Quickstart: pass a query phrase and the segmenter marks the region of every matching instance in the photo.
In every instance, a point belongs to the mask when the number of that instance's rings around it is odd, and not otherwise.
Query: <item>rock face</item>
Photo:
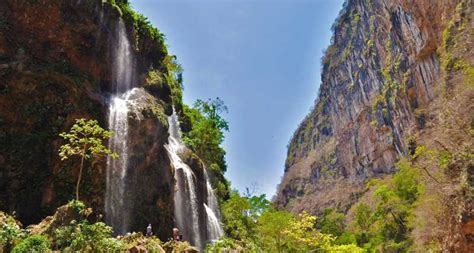
[[[359,204],[370,204],[374,202],[374,182],[389,179],[396,169],[395,162],[401,157],[423,175],[414,177],[423,187],[423,193],[411,209],[409,236],[414,245],[409,251],[424,252],[431,250],[442,252],[474,252],[474,151],[474,130],[474,57],[473,50],[474,2],[470,0],[431,1],[427,0],[400,0],[386,1],[348,0],[334,25],[334,36],[323,60],[322,84],[314,108],[297,129],[288,147],[288,155],[285,166],[285,174],[274,200],[277,207],[297,212],[304,210],[319,215],[327,208],[334,208],[346,213],[346,224],[350,227]]]
[[[279,187],[275,202],[278,207],[298,212],[304,210],[319,214],[324,208],[333,207],[346,211],[362,195],[364,182],[368,179],[385,175],[394,172],[394,164],[399,156],[409,153],[410,145],[406,140],[410,129],[423,126],[425,121],[422,109],[435,97],[440,70],[440,61],[436,50],[441,44],[441,35],[460,0],[442,0],[438,1],[422,0],[416,1],[404,0],[384,1],[348,0],[345,4],[333,27],[334,36],[323,60],[322,80],[319,95],[312,111],[299,126],[289,144],[284,177]]]
[[[101,126],[107,126],[107,111],[113,80],[111,52],[111,41],[116,39],[114,31],[123,14],[117,6],[100,0],[32,1],[5,0],[0,3],[0,209],[10,213],[15,211],[18,218],[26,225],[38,222],[56,208],[73,198],[74,186],[78,171],[78,161],[73,159],[63,162],[59,160],[57,151],[62,142],[58,137],[59,133],[68,130],[76,118],[93,118],[99,120]],[[129,113],[130,163],[133,170],[129,176],[131,183],[127,193],[132,200],[128,204],[132,208],[131,229],[142,232],[150,222],[162,239],[167,239],[173,226],[173,169],[163,145],[167,142],[168,130],[166,115],[172,113],[173,98],[171,85],[164,76],[169,73],[164,58],[169,57],[161,36],[144,31],[132,20],[123,18],[136,60],[135,67],[137,86],[134,109]],[[106,178],[106,160],[98,158],[87,163],[81,190],[82,199],[95,210],[103,213]]]

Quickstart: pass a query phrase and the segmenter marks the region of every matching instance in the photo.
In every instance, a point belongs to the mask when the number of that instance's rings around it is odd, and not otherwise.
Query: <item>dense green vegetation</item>
[[[224,140],[224,131],[229,131],[229,123],[223,118],[222,114],[228,111],[224,103],[220,98],[207,101],[197,100],[192,107],[184,105],[183,110],[191,127],[190,131],[184,132],[183,137],[184,142],[201,158],[208,167],[211,174],[212,183],[216,189],[216,194],[222,199],[227,198],[229,191],[229,185],[224,176],[227,167],[225,159],[225,151],[221,145]]]
[[[363,250],[355,245],[354,242],[338,243],[336,235],[325,233],[321,231],[332,231],[333,228],[339,226],[340,218],[333,219],[333,213],[329,212],[322,220],[305,212],[295,215],[289,212],[274,209],[264,195],[256,196],[242,196],[234,190],[227,201],[222,206],[222,212],[224,227],[227,236],[207,247],[208,252],[219,252],[226,249],[235,249],[247,252],[363,252]]]
[[[354,234],[358,244],[362,246],[369,251],[380,249],[386,252],[394,252],[407,251],[411,244],[410,235],[411,228],[409,223],[411,212],[417,199],[423,188],[418,179],[419,171],[412,167],[408,161],[402,159],[397,165],[399,171],[391,178],[384,180],[373,180],[368,183],[373,191],[368,200],[361,201],[353,207],[355,218],[351,224],[350,231]]]
[[[367,182],[368,198],[362,199],[352,207],[347,215],[338,212],[334,209],[325,209],[319,218],[304,212],[297,215],[284,211],[274,209],[269,201],[262,195],[258,196],[242,195],[235,191],[230,194],[230,198],[222,204],[222,216],[226,236],[207,249],[211,252],[232,248],[252,252],[343,252],[406,252],[412,248],[412,240],[410,236],[415,218],[413,212],[418,200],[424,189],[420,179],[420,170],[414,167],[409,160],[401,159],[397,164],[398,172],[391,177],[384,179],[377,179]]]
[[[22,229],[12,217],[0,212],[0,251],[20,253],[25,252],[45,252],[53,250],[64,252],[123,252],[132,248],[138,246],[151,252],[160,252],[164,248],[168,252],[178,252],[181,250],[191,249],[190,244],[183,242],[174,242],[162,243],[157,237],[145,237],[140,233],[132,233],[125,236],[116,238],[112,236],[112,228],[101,222],[93,222],[93,211],[85,206],[81,201],[71,201],[65,206],[58,209],[57,213],[39,224],[27,229]]]
[[[51,245],[51,243],[45,236],[39,235],[32,235],[22,240],[14,249],[13,247],[12,253],[18,253],[37,252],[44,252],[50,249]]]
[[[5,214],[1,212],[0,213],[0,247],[3,251],[10,252],[14,246],[19,243],[22,239],[26,237],[26,233],[22,230],[21,230],[14,217]]]

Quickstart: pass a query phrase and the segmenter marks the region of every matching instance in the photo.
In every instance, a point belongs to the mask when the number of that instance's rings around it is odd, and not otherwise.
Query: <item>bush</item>
[[[321,230],[322,233],[331,234],[336,236],[340,236],[344,232],[345,226],[344,222],[345,216],[343,213],[340,213],[335,210],[331,208],[328,208],[324,210],[322,217],[317,220],[317,228]]]
[[[77,214],[81,214],[86,208],[86,205],[82,202],[78,200],[72,200],[68,202],[68,207],[72,208]]]
[[[244,252],[244,250],[247,250],[247,252],[254,252],[250,250],[254,248],[256,252],[256,247],[249,247],[251,246],[247,245],[244,247],[242,242],[229,238],[225,237],[215,241],[212,244],[208,244],[206,248],[205,247],[205,252],[213,253],[216,252],[226,252],[231,251]]]
[[[124,244],[126,249],[130,249],[136,246],[142,246],[146,248],[149,252],[161,252],[162,250],[161,244],[162,244],[161,240],[158,238],[154,236],[149,237],[145,237],[141,232],[133,232],[129,234],[128,234],[121,238],[121,242]]]
[[[363,249],[354,244],[348,244],[346,245],[341,245],[331,246],[328,250],[327,248],[327,252],[332,253],[361,253],[365,252]]]
[[[172,240],[167,242],[163,245],[163,249],[167,252],[175,253],[188,252],[199,252],[195,247],[191,246],[188,242],[182,241],[176,241]]]
[[[112,228],[101,222],[90,224],[86,220],[77,224],[74,220],[70,225],[57,229],[54,234],[54,243],[55,249],[64,250],[81,251],[104,252],[118,252],[123,250],[123,244],[115,238],[112,238]]]
[[[25,237],[25,233],[19,226],[16,222],[13,217],[7,215],[1,212],[0,213],[0,252],[4,251],[9,252],[12,248],[15,245],[23,238]]]
[[[422,190],[422,185],[418,181],[419,174],[417,170],[411,166],[409,162],[405,159],[401,159],[396,165],[400,170],[395,174],[393,178],[394,182],[395,193],[401,198],[405,200],[410,204],[416,201],[418,197]]]
[[[21,241],[18,245],[13,248],[12,253],[21,253],[26,252],[24,253],[35,252],[44,252],[50,249],[51,245],[51,243],[46,236],[40,235],[32,235]]]

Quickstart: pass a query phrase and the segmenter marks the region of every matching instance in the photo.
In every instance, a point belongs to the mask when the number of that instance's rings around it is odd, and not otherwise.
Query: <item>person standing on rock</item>
[[[153,235],[152,228],[151,224],[148,224],[146,231],[146,235],[147,237],[151,237]]]

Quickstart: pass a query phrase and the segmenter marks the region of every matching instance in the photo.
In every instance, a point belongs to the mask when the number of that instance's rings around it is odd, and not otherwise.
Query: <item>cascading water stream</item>
[[[219,239],[224,233],[219,221],[218,215],[220,214],[217,199],[212,188],[208,174],[205,168],[204,173],[206,183],[207,197],[207,204],[204,204],[205,209],[207,218],[206,224],[207,226],[207,230],[208,240],[211,241]]]
[[[207,226],[208,240],[209,241],[211,242],[218,239],[223,235],[223,231],[218,218],[213,210],[205,204],[204,203],[205,212],[206,210],[207,222]]]
[[[172,164],[175,169],[176,191],[174,197],[175,218],[177,227],[184,233],[185,239],[190,241],[192,244],[201,249],[206,241],[210,241],[218,239],[224,234],[220,224],[218,216],[219,212],[217,201],[212,189],[206,170],[204,170],[204,176],[206,187],[206,194],[207,198],[202,201],[205,202],[201,204],[197,195],[197,179],[191,168],[179,158],[179,153],[186,148],[181,139],[178,117],[173,110],[173,115],[168,117],[169,127],[169,135],[168,144],[164,146],[168,152]],[[204,214],[207,219],[204,220]],[[203,215],[200,214],[204,211]]]
[[[132,93],[134,69],[133,58],[130,44],[127,35],[124,23],[121,20],[116,27],[116,37],[113,43],[112,51],[113,61],[113,67],[112,71],[113,77],[113,93],[109,104],[108,121],[108,128],[115,133],[109,140],[109,148],[120,155],[117,159],[107,158],[107,175],[105,205],[106,222],[114,228],[114,232],[118,234],[124,234],[129,231],[129,208],[126,201],[125,190],[129,156],[128,147],[128,124],[129,98]]]
[[[178,154],[182,151],[185,146],[182,142],[179,129],[179,122],[176,114],[173,110],[173,115],[168,117],[169,127],[169,143],[165,147],[168,152],[171,161],[175,171],[176,186],[177,190],[174,197],[175,218],[178,227],[184,232],[185,232],[192,244],[200,248],[201,246],[201,236],[199,224],[198,201],[196,195],[195,176],[190,167],[182,161]]]
[[[113,67],[112,71],[113,77],[113,93],[110,100],[108,116],[108,128],[115,133],[109,140],[109,148],[118,153],[119,157],[115,159],[107,158],[107,182],[105,204],[106,223],[114,227],[114,234],[124,234],[130,231],[130,223],[131,211],[130,200],[134,196],[127,196],[128,173],[129,165],[129,134],[128,115],[135,107],[133,97],[135,93],[134,84],[134,58],[124,23],[120,21],[116,28],[116,36],[112,46]],[[215,240],[222,236],[223,232],[219,220],[219,208],[206,171],[204,168],[205,190],[190,167],[177,155],[186,148],[181,139],[177,114],[173,113],[168,119],[169,125],[169,136],[168,143],[165,147],[175,170],[176,190],[174,197],[175,218],[176,224],[185,235],[185,239],[189,241],[198,248],[202,249],[205,242]],[[198,198],[202,195],[206,193],[206,198]]]

